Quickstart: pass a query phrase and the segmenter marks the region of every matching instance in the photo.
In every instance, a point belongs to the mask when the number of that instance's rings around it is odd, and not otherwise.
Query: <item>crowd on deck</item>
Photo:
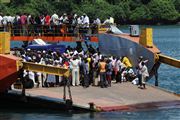
[[[117,83],[125,82],[129,81],[133,83],[133,84],[140,85],[141,88],[145,88],[145,83],[148,76],[149,78],[148,70],[145,64],[148,60],[144,60],[142,56],[139,57],[139,61],[138,65],[134,65],[133,67],[128,57],[124,56],[119,57],[102,55],[98,50],[90,45],[86,44],[87,48],[87,50],[83,50],[82,48],[75,47],[77,48],[72,48],[69,46],[67,47],[65,52],[63,53],[58,52],[60,51],[52,51],[24,49],[20,50],[15,50],[13,54],[17,56],[22,58],[24,62],[32,62],[38,64],[61,67],[69,69],[71,71],[71,75],[69,77],[72,86],[80,86],[80,85],[86,88],[90,86],[90,85],[99,86],[102,88],[111,87],[112,80],[113,81]],[[27,81],[30,80],[32,84],[31,83],[31,87],[37,86],[38,87],[46,87],[59,86],[63,85],[64,78],[61,76],[53,75],[37,72],[35,72],[24,70],[23,76]]]
[[[95,20],[90,20],[87,14],[84,13],[82,16],[75,14],[67,14],[65,13],[61,15],[59,15],[56,13],[55,12],[52,16],[47,13],[40,15],[35,16],[30,14],[23,13],[19,14],[18,12],[15,16],[8,15],[10,14],[4,15],[1,12],[0,15],[0,31],[11,31],[12,34],[16,36],[21,35],[27,36],[36,35],[53,35],[58,36],[56,35],[70,34],[70,35],[79,33],[84,32],[82,33],[87,33],[90,27],[92,29],[91,33],[97,33],[97,27],[101,24],[101,20],[99,18],[93,19]],[[107,24],[114,23],[114,19],[112,17],[108,17],[108,19],[103,22],[103,24]]]

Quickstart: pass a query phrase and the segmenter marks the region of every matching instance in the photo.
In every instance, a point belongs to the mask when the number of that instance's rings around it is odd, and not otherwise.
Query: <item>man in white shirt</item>
[[[99,25],[101,24],[101,21],[98,17],[95,21],[94,19],[94,24]]]
[[[147,77],[149,77],[148,69],[147,68],[144,62],[141,63],[142,66],[141,71],[142,75],[142,79],[141,77],[143,87],[145,90],[145,85]]]
[[[80,27],[83,23],[83,16],[79,16],[77,19],[77,23]]]
[[[143,66],[142,67],[142,62],[147,63],[149,61],[147,60],[143,60],[143,56],[139,56],[138,65],[137,74],[139,81],[139,85],[142,86],[142,79],[141,81],[142,77],[142,73],[141,70]]]
[[[29,80],[31,80],[33,82],[33,86],[38,84],[35,82],[35,76],[34,72],[30,71],[28,71],[24,70],[24,74],[23,77],[26,77],[27,76]],[[26,82],[28,82],[27,80]]]
[[[59,20],[60,22],[59,17],[55,12],[51,17],[51,20],[53,24],[53,26],[52,26],[54,31],[53,31],[57,37],[58,33],[59,35],[59,25],[58,27],[59,23]]]
[[[60,24],[64,24],[68,23],[68,18],[66,13],[64,13],[60,18]]]
[[[53,25],[59,25],[59,18],[57,14],[55,12],[51,17],[52,23],[53,21]]]
[[[2,24],[3,20],[3,16],[1,12],[0,14],[0,31],[3,31],[3,22]]]
[[[83,18],[84,16],[83,21],[83,27],[85,28],[89,28],[89,22],[90,24],[89,17],[85,14],[83,14]]]
[[[103,24],[108,24],[106,25],[113,24],[114,24],[114,18],[110,17],[107,17],[109,18],[105,20]]]
[[[80,84],[79,77],[79,66],[80,62],[75,56],[72,61],[71,59],[71,61],[70,65],[72,69],[72,85],[74,86],[78,85],[77,86]]]
[[[4,32],[7,32],[8,28],[7,30],[8,17],[9,16],[4,15],[6,16],[3,16],[3,18],[2,23],[4,28]]]

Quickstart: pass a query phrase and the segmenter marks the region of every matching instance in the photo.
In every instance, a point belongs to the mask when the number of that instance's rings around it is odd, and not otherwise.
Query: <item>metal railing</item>
[[[88,26],[90,27],[86,27],[82,25],[73,25],[69,24],[53,25],[47,25],[29,24],[22,25],[20,24],[10,24],[9,22],[9,24],[1,26],[0,29],[0,31],[5,32],[10,32],[11,34],[11,36],[76,36],[74,37],[79,36],[86,34],[93,36],[95,36],[100,32],[106,32],[109,27],[108,25],[96,25],[92,24]]]

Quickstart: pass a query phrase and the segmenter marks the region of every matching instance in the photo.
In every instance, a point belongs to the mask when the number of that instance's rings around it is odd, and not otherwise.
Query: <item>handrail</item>
[[[102,31],[106,31],[109,27],[109,25],[103,24],[100,25],[90,24],[89,27],[86,27],[79,25],[64,24],[58,25],[47,25],[29,24],[22,25],[20,24],[8,24],[3,26],[3,31],[6,32],[11,32],[11,36],[79,36],[81,34],[91,34],[95,35]]]

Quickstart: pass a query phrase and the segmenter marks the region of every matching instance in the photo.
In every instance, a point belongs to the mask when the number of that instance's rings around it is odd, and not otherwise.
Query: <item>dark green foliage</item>
[[[142,23],[146,23],[152,19],[150,13],[149,9],[145,6],[143,5],[139,7],[137,7],[134,11],[133,9],[130,15],[130,21],[140,23],[138,24]]]
[[[148,5],[149,9],[151,12],[151,16],[153,17],[152,20],[156,22],[161,21],[173,21],[177,19],[178,19],[179,15],[180,15],[175,8],[175,7],[172,1],[170,0],[152,0]]]
[[[83,15],[81,14],[86,13],[90,18],[92,20],[98,17],[103,21],[109,16],[111,16],[115,18],[115,22],[118,24],[131,24],[129,23],[137,24],[135,23],[142,24],[146,24],[167,23],[174,23],[179,22],[180,18],[180,0],[11,0],[11,2],[7,4],[4,4],[0,3],[0,12],[2,12],[5,14],[9,14],[14,15],[17,13],[28,13],[36,15],[42,14],[48,12],[46,13],[52,14],[55,12],[60,15],[64,13],[76,13],[79,15]]]

